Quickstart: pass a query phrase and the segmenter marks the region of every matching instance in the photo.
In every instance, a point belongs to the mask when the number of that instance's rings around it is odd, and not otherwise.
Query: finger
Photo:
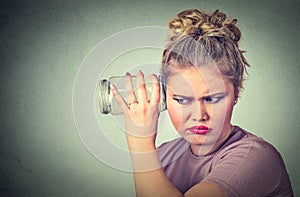
[[[152,85],[151,95],[150,104],[153,105],[158,105],[160,101],[160,84],[158,79],[156,75],[155,74],[151,74],[149,77]]]
[[[143,72],[142,74],[142,71],[138,71],[137,74],[136,80],[137,84],[137,88],[138,100],[139,104],[141,104],[141,106],[145,105],[145,103],[148,103],[148,98],[146,88]]]
[[[122,110],[124,114],[126,114],[129,108],[128,107],[126,102],[122,96],[118,91],[116,87],[112,84],[110,84],[110,89],[113,95],[113,97],[116,101],[118,105],[119,105]]]
[[[125,87],[126,93],[128,97],[128,104],[134,103],[136,102],[136,98],[133,88],[132,78],[130,73],[127,72],[125,78]]]

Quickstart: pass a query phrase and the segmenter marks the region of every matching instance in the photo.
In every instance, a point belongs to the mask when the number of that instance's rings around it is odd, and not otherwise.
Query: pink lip
[[[196,134],[200,134],[203,135],[209,132],[211,130],[207,127],[202,125],[198,126],[194,126],[189,128],[189,131]]]

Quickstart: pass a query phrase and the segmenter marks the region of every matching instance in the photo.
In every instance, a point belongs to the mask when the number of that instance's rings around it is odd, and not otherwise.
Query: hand
[[[149,77],[152,84],[152,89],[149,101],[148,97],[143,73],[139,71],[136,76],[137,92],[137,98],[134,92],[132,83],[132,79],[131,75],[127,72],[125,79],[125,85],[126,93],[128,97],[128,104],[115,87],[116,86],[111,85],[111,90],[116,101],[121,108],[124,114],[125,128],[126,132],[126,136],[128,144],[130,150],[136,152],[146,152],[155,150],[155,142],[157,131],[159,112],[160,91],[160,87],[159,82],[157,76],[153,74]]]

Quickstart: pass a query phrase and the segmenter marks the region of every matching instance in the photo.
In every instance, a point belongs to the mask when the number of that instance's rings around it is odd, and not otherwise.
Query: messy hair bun
[[[228,18],[224,13],[217,10],[210,14],[204,12],[196,9],[191,9],[189,10],[185,10],[177,14],[177,16],[169,22],[170,33],[168,38],[168,42],[163,53],[162,62],[162,74],[165,76],[166,80],[171,73],[170,66],[171,62],[175,62],[182,68],[193,66],[197,66],[206,65],[213,61],[216,63],[221,73],[229,79],[233,84],[238,93],[243,88],[244,72],[249,65],[246,60],[243,54],[244,52],[239,49],[239,42],[241,39],[241,32],[237,26],[237,20]]]
[[[236,27],[237,19],[230,20],[225,14],[217,10],[210,15],[208,15],[196,9],[192,10],[186,10],[178,13],[176,18],[169,22],[169,27],[173,33],[170,38],[173,36],[180,34],[193,35],[193,33],[195,37],[217,37],[221,38],[225,37],[229,38],[236,43],[238,43],[241,37],[241,31]]]

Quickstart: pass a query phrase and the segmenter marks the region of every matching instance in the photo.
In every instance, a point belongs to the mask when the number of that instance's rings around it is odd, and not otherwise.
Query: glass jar
[[[118,115],[123,113],[121,108],[119,106],[113,97],[113,96],[110,90],[110,84],[114,84],[118,90],[126,101],[127,97],[125,89],[125,76],[113,76],[108,79],[104,79],[100,80],[99,85],[100,101],[99,105],[101,114],[105,114]],[[165,87],[162,76],[159,75],[158,77],[161,88],[160,89],[161,93],[160,91],[161,97],[160,95],[159,111],[161,112],[165,110],[166,108],[166,97],[165,93],[166,93]],[[152,87],[151,83],[145,79],[145,83],[147,92],[148,94],[148,98],[150,98],[150,94]],[[136,76],[132,76],[132,81],[134,89],[135,94],[136,93],[136,84],[135,80]],[[137,98],[137,93],[136,95]],[[137,100],[138,102],[138,97]]]

